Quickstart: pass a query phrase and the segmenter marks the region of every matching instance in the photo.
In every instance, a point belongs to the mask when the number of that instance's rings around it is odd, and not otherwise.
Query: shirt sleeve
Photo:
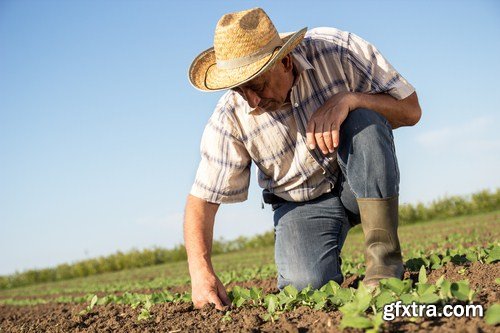
[[[232,203],[246,201],[248,193],[250,174],[251,159],[243,143],[238,137],[232,121],[224,112],[216,111],[212,116],[206,126],[202,137],[200,149],[201,151],[201,159],[190,194],[197,197],[213,203]]]
[[[347,51],[343,63],[351,91],[374,94],[379,93],[387,93],[399,100],[406,98],[415,91],[414,87],[401,75],[395,69],[377,49],[376,47],[353,33],[349,33],[347,47]]]

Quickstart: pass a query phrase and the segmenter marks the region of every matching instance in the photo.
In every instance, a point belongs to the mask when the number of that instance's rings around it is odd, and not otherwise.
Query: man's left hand
[[[356,97],[356,93],[346,92],[341,92],[334,95],[312,115],[307,125],[306,137],[308,146],[311,150],[318,146],[324,155],[334,152],[339,144],[339,135],[340,127],[350,111],[355,109]]]

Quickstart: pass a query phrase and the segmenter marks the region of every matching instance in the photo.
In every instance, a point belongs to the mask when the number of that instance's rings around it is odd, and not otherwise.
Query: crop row
[[[470,262],[492,263],[500,260],[500,243],[490,243],[485,246],[478,245],[474,246],[466,247],[462,245],[457,245],[456,247],[444,249],[440,248],[431,251],[423,249],[410,249],[405,253],[405,257],[411,257],[405,263],[405,267],[411,271],[416,271],[422,266],[429,269],[437,269],[445,265],[449,262],[459,265]],[[349,275],[364,275],[365,271],[364,256],[349,257],[343,258],[342,265],[342,272]]]
[[[349,288],[342,288],[332,280],[317,291],[308,287],[299,292],[295,287],[289,285],[277,294],[262,295],[262,290],[257,288],[244,289],[236,287],[232,289],[229,296],[236,307],[247,305],[254,306],[262,306],[268,311],[262,319],[275,321],[281,313],[292,310],[300,306],[306,306],[319,310],[328,310],[337,309],[341,311],[343,315],[340,327],[345,328],[349,327],[354,328],[369,329],[376,333],[383,323],[382,312],[384,305],[399,301],[403,304],[437,304],[442,306],[446,303],[473,302],[476,292],[470,288],[467,280],[455,282],[450,282],[442,276],[433,284],[427,283],[426,269],[422,266],[420,270],[418,282],[412,287],[412,280],[401,280],[394,278],[382,280],[379,287],[373,292],[367,288],[361,282],[357,289]],[[499,322],[499,304],[495,304],[486,311],[486,322],[493,325]]]

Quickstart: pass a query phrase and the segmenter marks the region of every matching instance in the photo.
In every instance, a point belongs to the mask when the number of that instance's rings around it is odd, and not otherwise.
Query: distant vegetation
[[[118,252],[112,255],[82,261],[72,264],[63,264],[53,268],[30,270],[8,276],[0,276],[0,289],[6,289],[38,283],[62,280],[133,268],[145,267],[170,262],[186,260],[186,253],[184,245],[179,245],[172,249],[157,248],[141,250],[133,250],[126,253]],[[452,196],[436,200],[429,204],[419,203],[415,205],[407,204],[400,206],[400,221],[401,225],[472,214],[500,210],[500,188],[493,192],[483,191],[467,196]],[[270,246],[274,244],[274,233],[270,231],[263,234],[251,237],[240,237],[231,241],[222,240],[214,241],[211,254],[217,254],[246,249]]]
[[[407,224],[451,217],[468,215],[496,210],[500,209],[500,187],[494,192],[485,190],[466,196],[451,196],[436,200],[427,205],[420,203],[413,205],[410,204],[400,205],[399,218],[400,216],[400,224]]]

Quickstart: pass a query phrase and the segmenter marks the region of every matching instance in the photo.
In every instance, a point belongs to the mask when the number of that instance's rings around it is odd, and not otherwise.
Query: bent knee
[[[341,133],[345,136],[353,137],[362,132],[368,136],[377,135],[380,131],[385,132],[390,131],[391,127],[385,117],[374,111],[367,109],[355,109],[349,113],[347,117],[344,121],[341,126]]]
[[[388,124],[387,120],[384,116],[377,112],[369,109],[360,108],[353,110],[349,113],[344,122],[348,124],[353,123],[364,126],[372,124]]]

